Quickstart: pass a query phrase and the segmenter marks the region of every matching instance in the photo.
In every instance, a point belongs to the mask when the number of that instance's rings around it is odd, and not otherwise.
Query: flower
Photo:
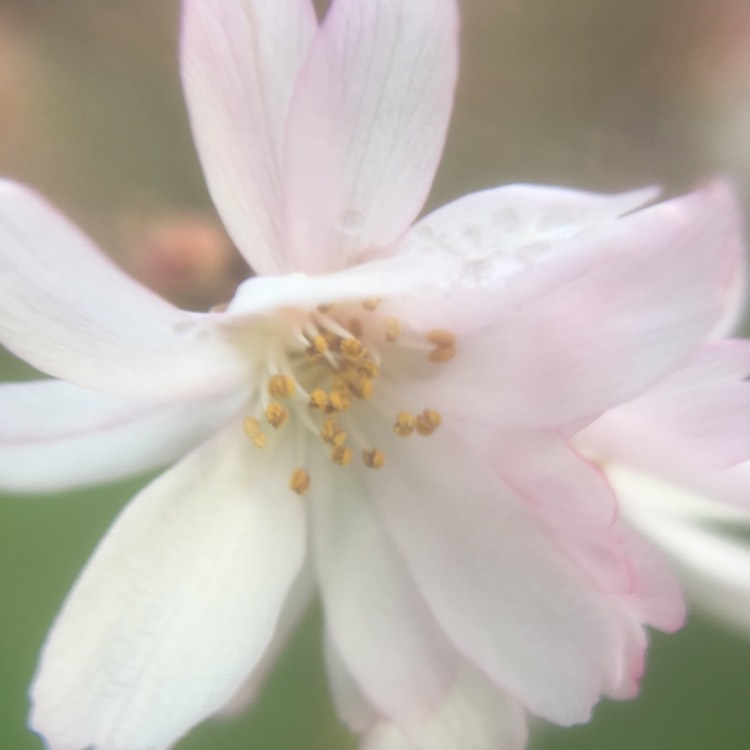
[[[261,276],[245,281],[224,310],[201,314],[178,310],[126,277],[46,202],[12,182],[0,185],[0,335],[8,349],[58,380],[3,386],[0,479],[9,490],[51,489],[110,479],[178,461],[134,499],[112,526],[76,583],[47,639],[32,689],[31,723],[53,750],[166,748],[203,718],[249,700],[316,585],[325,610],[326,656],[336,708],[368,749],[524,746],[526,711],[563,725],[586,720],[600,696],[632,697],[644,666],[647,625],[673,631],[684,618],[680,593],[658,555],[619,520],[615,495],[598,466],[583,457],[568,439],[602,415],[671,377],[717,324],[735,290],[742,252],[736,206],[727,187],[716,183],[683,198],[645,208],[654,190],[606,195],[516,184],[466,196],[413,223],[428,192],[445,139],[457,69],[457,9],[454,0],[336,0],[320,26],[308,0],[187,0],[183,5],[182,72],[197,147],[214,201],[239,250]]]

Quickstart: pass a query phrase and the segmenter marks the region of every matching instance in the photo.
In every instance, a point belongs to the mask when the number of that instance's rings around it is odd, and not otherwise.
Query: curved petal
[[[722,507],[679,488],[621,466],[610,465],[608,473],[621,499],[623,511],[630,522],[662,549],[674,565],[678,576],[691,600],[711,614],[746,632],[750,629],[750,547],[739,535],[750,530],[750,513]]]
[[[458,62],[457,11],[455,0],[337,0],[332,6],[312,46],[310,56],[301,73],[290,111],[287,148],[287,192],[288,252],[295,267],[313,274],[352,264],[394,241],[413,221],[427,196],[443,147],[452,104]]]
[[[315,554],[328,634],[336,652],[363,693],[379,713],[393,719],[414,719],[431,712],[447,691],[455,676],[458,664],[457,654],[444,637],[388,538],[384,534],[380,521],[369,506],[369,500],[362,496],[357,474],[368,469],[350,469],[342,479],[330,480],[331,468],[324,466],[315,475],[315,483],[311,489]]]
[[[680,469],[684,467],[719,469],[750,459],[750,341],[711,342],[697,350],[682,367],[639,398],[607,413],[581,433],[580,440],[597,446],[599,455],[610,455],[646,469]]]
[[[587,720],[592,706],[603,692],[614,692],[640,670],[645,639],[630,617],[601,592],[586,573],[561,548],[543,522],[499,481],[491,469],[444,426],[425,440],[415,436],[400,451],[393,450],[385,467],[368,478],[368,488],[420,591],[451,641],[500,687],[508,690],[533,712],[562,724]],[[372,433],[373,445],[388,445],[388,433]]]
[[[420,724],[406,727],[384,722],[379,724],[367,734],[360,750],[454,750],[459,747],[474,750],[521,750],[525,747],[528,733],[524,711],[519,703],[493,685],[476,670],[466,665],[449,695],[432,715]]]
[[[265,274],[291,270],[281,254],[283,182],[281,163],[288,107],[295,81],[317,27],[315,12],[309,0],[188,0],[183,5],[181,45],[181,71],[195,141],[212,197],[236,245],[256,272]]]
[[[305,542],[304,509],[275,469],[284,456],[263,454],[265,461],[255,460],[239,427],[220,434],[145,489],[125,510],[99,546],[69,596],[47,640],[32,689],[31,725],[57,750],[83,750],[90,747],[164,750],[196,723],[225,705],[263,656],[271,641],[284,600],[303,562]]]
[[[146,397],[205,396],[221,393],[240,379],[245,369],[231,348],[201,322],[201,318],[177,309],[125,275],[76,228],[47,203],[23,186],[0,180],[0,344],[43,372],[94,390]]]
[[[635,397],[677,367],[698,346],[722,312],[723,301],[742,256],[740,218],[732,194],[719,183],[691,195],[636,212],[620,220],[605,222],[573,239],[550,260],[484,286],[461,285],[418,300],[416,296],[399,303],[398,315],[415,329],[446,328],[456,333],[456,356],[423,380],[411,378],[414,394],[431,400],[439,408],[481,421],[531,427],[560,425],[594,418],[603,411]]]
[[[111,481],[164,466],[176,460],[214,433],[239,407],[245,395],[237,394],[214,399],[173,402],[145,401],[114,397],[82,389],[62,381],[47,380],[0,385],[0,413],[4,414],[0,427],[0,489],[12,492],[38,492],[57,491],[83,485]]]

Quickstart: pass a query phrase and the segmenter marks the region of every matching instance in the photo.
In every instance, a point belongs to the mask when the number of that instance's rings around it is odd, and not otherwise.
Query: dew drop
[[[497,226],[511,234],[519,232],[521,225],[520,217],[515,209],[506,206],[496,210],[493,215],[493,219]]]
[[[356,235],[360,233],[364,226],[364,218],[362,214],[355,210],[351,209],[346,209],[339,214],[338,221],[339,227],[344,234],[351,235]]]

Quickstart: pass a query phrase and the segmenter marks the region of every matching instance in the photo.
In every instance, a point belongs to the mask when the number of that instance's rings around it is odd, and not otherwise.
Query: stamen
[[[385,318],[385,335],[386,341],[392,343],[398,340],[402,331],[402,323],[398,318],[392,317]]]
[[[454,334],[444,329],[434,329],[426,333],[426,339],[435,346],[428,355],[428,360],[433,363],[443,363],[452,360],[456,353],[456,338]]]
[[[454,347],[456,339],[454,334],[444,329],[434,329],[427,332],[426,339],[431,343],[441,347]]]
[[[310,484],[310,478],[307,472],[302,468],[297,468],[291,473],[289,481],[289,488],[299,495],[303,495],[309,488]]]
[[[385,459],[383,452],[376,448],[370,450],[362,449],[362,460],[366,467],[378,469],[384,465]]]
[[[347,435],[343,428],[332,418],[327,418],[324,422],[320,431],[320,435],[323,441],[337,447],[343,446],[346,439]]]
[[[254,417],[246,417],[243,422],[243,428],[246,435],[253,443],[257,448],[263,448],[267,441],[267,437],[263,434],[261,425],[258,419]]]
[[[308,404],[309,409],[324,411],[328,407],[329,403],[328,395],[326,393],[322,388],[318,388],[312,391]]]
[[[333,462],[341,466],[346,466],[352,461],[352,452],[349,448],[342,446],[335,446],[332,450],[330,455]]]
[[[269,379],[268,386],[268,393],[275,398],[281,398],[293,396],[296,391],[296,384],[294,378],[289,375],[279,374],[275,374]]]
[[[372,360],[367,358],[358,363],[358,372],[363,376],[369,378],[375,378],[379,373],[379,366]]]
[[[351,407],[352,401],[352,396],[348,388],[343,388],[332,391],[328,396],[328,404],[324,410],[328,413],[346,411]]]
[[[416,419],[416,429],[419,434],[423,436],[429,436],[442,424],[442,415],[435,410],[429,409],[425,409]]]
[[[396,435],[404,437],[411,435],[413,433],[416,426],[416,418],[410,412],[399,412],[396,417],[396,420],[393,428]]]
[[[345,338],[340,345],[340,352],[345,358],[351,361],[357,361],[363,359],[367,356],[367,350],[359,340],[355,338]]]
[[[278,402],[272,402],[265,408],[265,415],[266,419],[274,428],[279,429],[285,424],[289,416],[287,409]]]
[[[318,334],[310,339],[310,345],[305,350],[305,354],[310,361],[314,361],[318,359],[328,351],[328,343],[324,335]]]
[[[375,297],[370,298],[366,299],[361,303],[363,308],[368,311],[373,311],[377,308],[381,301],[381,298]]]

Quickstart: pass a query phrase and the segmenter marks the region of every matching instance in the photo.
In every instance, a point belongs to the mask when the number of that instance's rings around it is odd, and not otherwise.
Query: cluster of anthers
[[[382,367],[381,341],[384,347],[406,343],[409,349],[424,352],[426,361],[437,364],[449,362],[456,354],[455,336],[447,330],[437,329],[428,331],[420,341],[403,342],[403,326],[398,318],[373,315],[364,320],[353,313],[351,304],[334,313],[334,305],[321,305],[293,326],[292,345],[274,362],[260,396],[258,414],[244,418],[244,432],[257,449],[264,449],[272,432],[281,430],[294,415],[321,440],[334,464],[345,467],[355,458],[350,434],[358,432],[350,413],[357,402],[372,399]],[[394,416],[393,431],[399,438],[414,435],[429,436],[441,425],[442,415],[434,409],[425,408],[419,414],[401,410]],[[387,457],[379,447],[361,447],[361,461],[366,468],[378,469],[384,466]],[[304,467],[292,470],[289,480],[289,488],[301,496],[310,488],[310,475]],[[363,301],[358,310],[373,314],[381,301],[374,298]],[[364,445],[365,441],[358,438],[357,443]]]

